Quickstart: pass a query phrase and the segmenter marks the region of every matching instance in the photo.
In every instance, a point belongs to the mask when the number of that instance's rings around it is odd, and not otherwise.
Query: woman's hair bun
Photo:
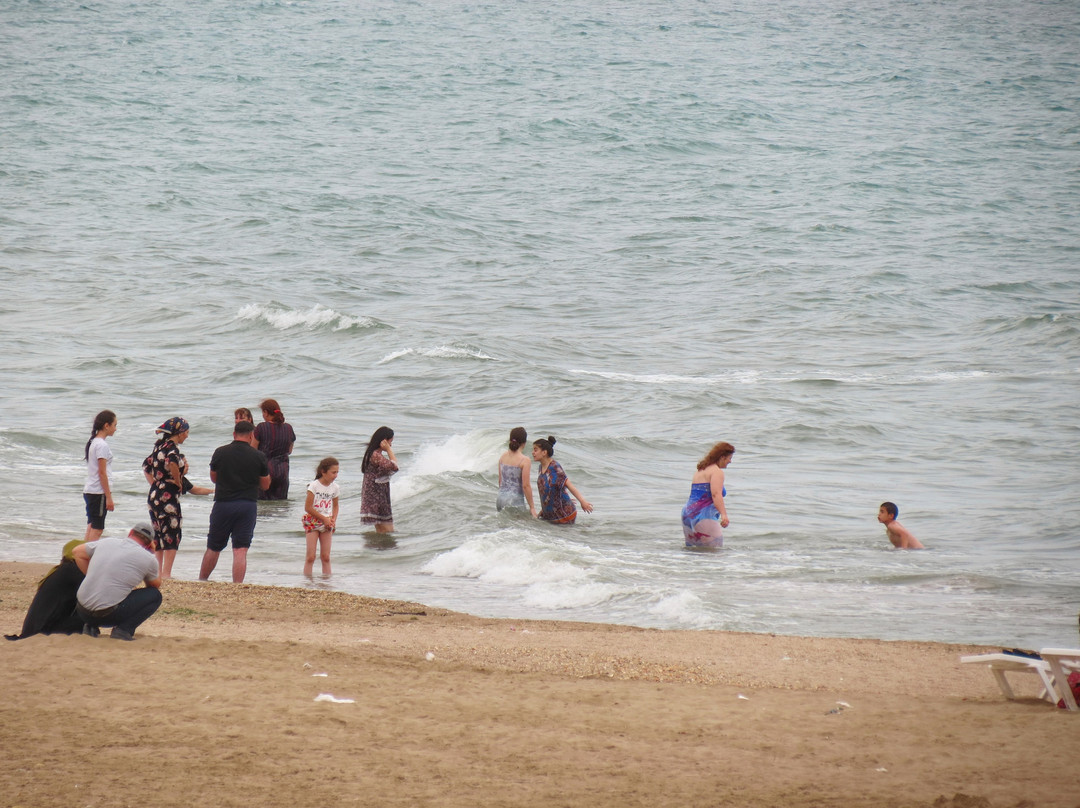
[[[556,442],[556,438],[553,436],[548,435],[547,442],[553,446]]]

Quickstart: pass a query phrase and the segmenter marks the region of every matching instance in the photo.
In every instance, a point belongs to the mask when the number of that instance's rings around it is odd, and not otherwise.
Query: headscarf
[[[173,436],[189,430],[189,425],[187,421],[181,417],[177,416],[169,419],[156,429],[155,432],[160,433],[166,436]]]

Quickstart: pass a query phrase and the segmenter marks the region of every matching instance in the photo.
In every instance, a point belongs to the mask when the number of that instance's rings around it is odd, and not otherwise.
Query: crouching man
[[[134,640],[135,630],[159,608],[161,601],[159,568],[154,553],[154,529],[149,523],[140,522],[133,527],[126,538],[105,538],[77,546],[73,553],[76,563],[86,576],[77,592],[77,612],[85,624],[83,633],[98,636],[100,627],[113,627],[111,634],[113,639]],[[147,584],[142,588],[135,588],[141,583]]]

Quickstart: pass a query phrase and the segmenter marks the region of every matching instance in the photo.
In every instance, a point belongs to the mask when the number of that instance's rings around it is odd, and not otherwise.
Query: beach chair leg
[[[1000,689],[1004,696],[1010,700],[1014,700],[1015,698],[1014,694],[1005,676],[1005,671],[995,668],[991,668],[992,672],[996,679]]]
[[[1080,711],[1071,688],[1068,682],[1068,674],[1064,669],[1059,658],[1052,657],[1048,657],[1047,660],[1051,668],[1054,680],[1058,685],[1057,689],[1060,693],[1066,707],[1070,711]]]
[[[1043,689],[1039,697],[1041,699],[1045,699],[1056,705],[1057,697],[1052,674],[1043,668],[1038,668],[1037,671],[1043,683]]]

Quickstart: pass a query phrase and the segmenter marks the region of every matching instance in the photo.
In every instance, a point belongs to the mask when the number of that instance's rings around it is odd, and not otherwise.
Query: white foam
[[[624,591],[616,585],[595,580],[592,570],[583,567],[562,554],[572,552],[567,549],[539,543],[524,529],[507,529],[494,534],[470,539],[459,547],[435,557],[422,567],[422,572],[438,577],[448,578],[459,577],[474,579],[488,584],[522,588],[521,599],[527,606],[545,609],[571,609],[598,605],[616,597]]]
[[[481,433],[475,431],[464,434],[456,434],[441,442],[422,445],[415,456],[411,465],[412,472],[416,474],[431,475],[452,472],[479,472],[493,469],[494,463],[489,446],[482,438]]]
[[[413,347],[393,352],[382,358],[376,365],[385,364],[407,356],[416,356],[439,359],[477,359],[489,361],[498,361],[496,357],[488,355],[476,348],[447,345],[434,346],[436,347],[418,349]]]
[[[310,330],[330,325],[335,332],[355,327],[371,327],[377,324],[375,320],[367,317],[352,317],[318,304],[306,311],[287,308],[279,308],[257,303],[244,305],[236,314],[240,320],[260,320],[279,330],[286,330],[299,327]]]
[[[979,370],[969,370],[943,371],[927,374],[901,376],[877,373],[838,373],[834,370],[819,373],[775,374],[768,376],[754,370],[733,370],[722,374],[703,376],[693,376],[674,374],[637,374],[618,372],[571,369],[571,373],[604,378],[610,380],[637,384],[715,386],[730,384],[750,385],[771,382],[828,381],[840,384],[894,384],[903,385],[942,381],[953,381],[984,378],[995,374]]]
[[[530,585],[536,583],[586,579],[587,572],[569,562],[555,559],[550,550],[540,548],[532,549],[524,531],[511,529],[493,535],[471,539],[454,549],[432,558],[421,570],[436,577],[465,577],[502,585]]]
[[[743,384],[754,384],[760,380],[760,374],[756,371],[734,371],[720,375],[708,376],[691,376],[672,374],[637,374],[603,371],[593,371],[581,369],[571,369],[571,373],[583,375],[596,376],[615,381],[622,381],[634,383],[664,385],[679,384],[702,385],[718,385],[734,383]]]
[[[594,581],[582,581],[573,583],[563,582],[533,584],[526,590],[523,600],[529,606],[548,609],[561,609],[580,608],[600,605],[617,597],[623,590],[616,585]]]
[[[414,456],[407,472],[399,474],[392,478],[392,493],[395,498],[407,498],[429,490],[435,485],[432,478],[442,474],[463,472],[476,473],[491,469],[493,463],[490,442],[483,440],[479,431],[461,435],[453,435],[443,442],[423,444]]]
[[[669,621],[676,621],[683,625],[694,627],[707,627],[715,621],[707,614],[702,599],[697,595],[687,590],[683,590],[678,592],[661,596],[649,605],[648,609],[649,613]]]

